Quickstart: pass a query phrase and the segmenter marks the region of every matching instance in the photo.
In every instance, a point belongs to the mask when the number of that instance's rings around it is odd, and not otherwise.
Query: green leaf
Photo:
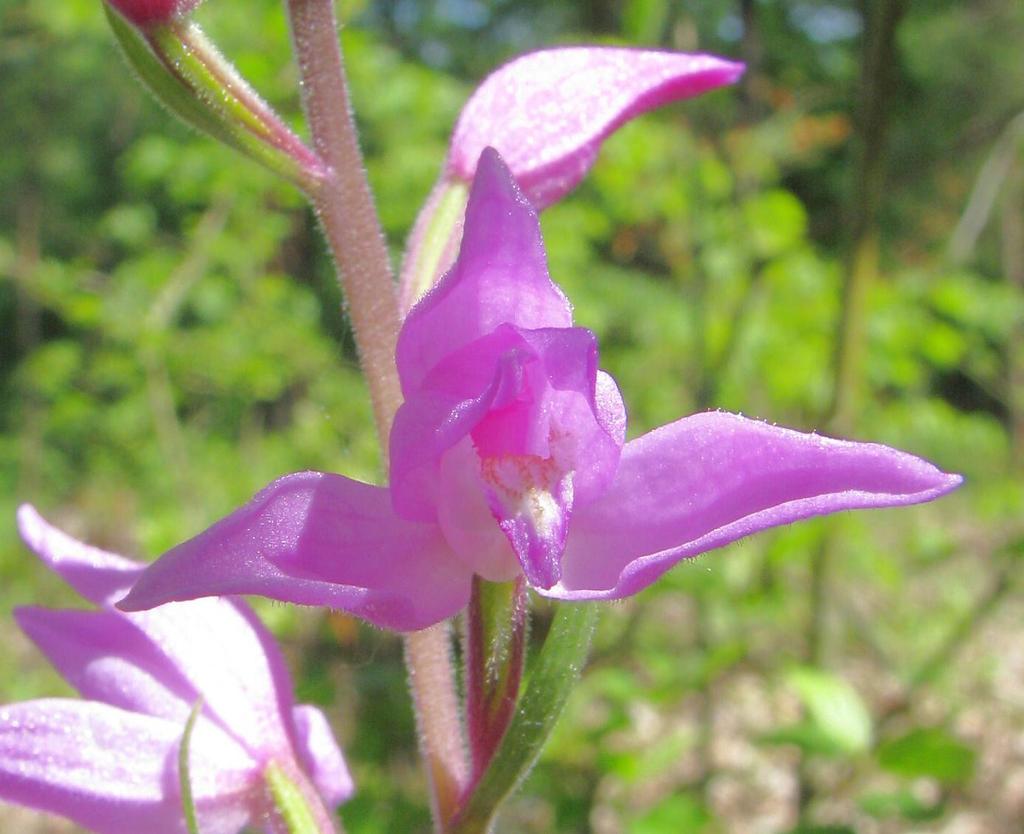
[[[832,737],[827,734],[816,724],[808,722],[802,722],[763,734],[758,739],[760,743],[771,745],[794,745],[806,753],[833,756],[846,752],[838,746]]]
[[[627,830],[630,834],[696,834],[704,829],[710,820],[708,812],[701,802],[689,794],[680,794],[671,797],[660,803],[641,817],[628,825]]]
[[[910,778],[929,777],[947,785],[965,784],[973,776],[976,758],[975,751],[958,740],[941,728],[918,728],[894,740],[883,743],[878,750],[878,759],[882,768],[892,773]]]
[[[857,753],[867,750],[871,742],[872,732],[871,718],[861,698],[851,685],[837,676],[818,670],[804,667],[792,670],[787,676],[787,682],[798,694],[807,710],[812,723],[841,753]]]

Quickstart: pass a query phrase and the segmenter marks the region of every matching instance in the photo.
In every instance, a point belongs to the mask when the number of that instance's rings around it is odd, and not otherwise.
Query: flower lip
[[[561,575],[561,558],[568,532],[573,500],[573,479],[571,471],[564,471],[555,459],[532,456],[505,456],[480,459],[482,480],[488,504],[500,530],[506,535],[530,584],[535,587],[548,589],[557,583]]]

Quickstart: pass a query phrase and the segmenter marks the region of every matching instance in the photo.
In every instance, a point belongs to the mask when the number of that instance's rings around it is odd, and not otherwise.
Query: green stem
[[[283,828],[283,834],[345,834],[332,815],[324,805],[321,797],[301,773],[282,766],[277,761],[271,761],[264,770],[264,778],[279,818],[272,827],[276,830]]]
[[[188,834],[200,834],[198,824],[192,788],[192,782],[190,772],[190,752],[192,735],[199,715],[203,707],[202,698],[194,704],[186,722],[178,751],[178,774],[181,802]]]

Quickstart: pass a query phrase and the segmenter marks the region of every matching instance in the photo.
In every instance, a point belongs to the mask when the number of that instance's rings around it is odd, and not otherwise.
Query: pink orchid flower
[[[598,368],[597,342],[591,331],[573,326],[570,304],[549,277],[537,214],[494,150],[481,155],[467,208],[460,254],[452,270],[411,311],[400,334],[396,359],[405,398],[390,436],[390,488],[364,484],[338,475],[315,472],[292,474],[273,482],[247,504],[200,535],[176,547],[147,569],[120,606],[128,611],[208,595],[246,593],[346,610],[385,628],[415,630],[452,616],[466,604],[473,574],[498,582],[523,574],[539,594],[566,600],[616,599],[637,593],[681,560],[774,526],[841,510],[911,504],[932,500],[956,487],[962,480],[902,451],[797,432],[718,411],[686,417],[625,444],[625,410],[615,382]]]
[[[353,793],[352,779],[320,709],[293,704],[291,682],[279,649],[250,609],[240,601],[223,598],[192,601],[138,614],[121,613],[112,606],[134,582],[144,567],[126,558],[85,545],[49,525],[31,506],[20,508],[17,519],[23,540],[41,559],[100,610],[50,610],[31,606],[16,610],[17,624],[86,700],[51,698],[0,706],[0,798],[65,817],[98,834],[186,834],[177,773],[177,752],[193,704],[203,700],[189,748],[190,778],[199,826],[203,834],[237,834],[245,825],[276,833],[285,831],[271,804],[263,774],[272,763],[302,791],[314,813],[325,815]]]

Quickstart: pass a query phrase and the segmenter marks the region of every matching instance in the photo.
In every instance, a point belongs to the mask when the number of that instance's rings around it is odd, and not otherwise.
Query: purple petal
[[[183,726],[193,705],[200,696],[199,691],[172,666],[160,649],[130,622],[126,614],[102,611],[51,610],[35,607],[23,607],[15,610],[15,618],[20,628],[40,649],[61,675],[85,698],[99,701],[130,711],[168,719]]]
[[[292,684],[280,649],[250,608],[239,601],[225,598],[211,598],[179,603],[127,615],[163,653],[178,672],[203,694],[204,715],[210,716],[256,758],[284,754],[292,748],[287,719],[293,707]]]
[[[440,522],[450,545],[473,571],[493,580],[505,575],[508,568],[507,550],[493,540],[494,521],[507,536],[532,585],[551,587],[557,579],[574,496],[589,501],[607,489],[615,474],[624,430],[624,410],[615,384],[605,375],[598,384],[596,338],[582,327],[523,330],[502,324],[497,330],[442,359],[426,377],[420,389],[399,409],[391,436],[392,496],[396,512],[411,520]],[[468,434],[476,452],[462,450],[456,456],[465,473],[448,466],[441,484],[443,462]],[[491,519],[479,513],[482,490]]]
[[[438,471],[443,454],[466,437],[486,414],[504,387],[511,385],[510,379],[520,374],[522,364],[533,358],[518,330],[508,326],[501,327],[445,357],[431,372],[418,390],[403,403],[396,415],[390,437],[390,479],[393,505],[400,516],[411,521],[432,522],[436,517]]]
[[[207,732],[219,746],[237,746],[258,758],[287,749],[275,693],[264,693],[269,676],[265,666],[236,641],[225,647],[231,633],[218,628],[224,621],[204,620],[210,630],[207,638],[188,647],[184,670],[194,675],[191,681],[167,656],[175,650],[174,643],[195,636],[194,632],[182,636],[180,628],[189,629],[181,616],[173,628],[153,639],[131,622],[146,615],[130,615],[109,611],[50,610],[36,607],[22,607],[15,610],[15,618],[23,632],[32,639],[65,680],[84,697],[132,712],[163,718],[183,728],[193,706],[202,696],[206,718],[215,717],[218,709],[226,715],[223,724],[207,720]],[[197,668],[192,658],[205,655],[215,660],[212,668]],[[232,671],[249,673],[224,684],[225,671]],[[291,681],[287,681],[288,705],[290,709]]]
[[[124,711],[104,704],[48,698],[0,707],[0,798],[43,811],[59,814],[98,834],[123,834],[130,831],[151,834],[184,834],[185,828],[177,787],[176,756],[184,725]],[[204,834],[236,834],[249,819],[253,793],[253,762],[238,755],[238,749],[210,743],[200,721],[192,738],[192,780],[200,827]]]
[[[303,766],[326,804],[332,809],[354,795],[355,787],[346,763],[324,714],[320,709],[310,705],[299,705],[294,708],[293,715],[298,740],[297,749]]]
[[[571,308],[563,293],[549,278],[537,214],[515,184],[502,160],[492,149],[482,153],[469,198],[460,253],[450,272],[411,310],[400,332],[396,355],[403,391],[408,398],[421,384],[427,373],[445,356],[508,323],[524,329],[571,326]]]
[[[881,445],[851,442],[797,432],[726,413],[712,412],[687,417],[626,444],[614,486],[596,502],[577,508],[564,557],[562,583],[544,594],[565,599],[622,598],[649,585],[676,562],[765,529],[809,517],[850,509],[895,506],[929,501],[955,488],[963,479],[940,471],[926,461]]]
[[[653,108],[734,82],[743,73],[743,65],[712,56],[620,48],[577,47],[546,50],[528,54],[503,66],[483,81],[462,111],[453,134],[446,173],[467,180],[472,179],[481,151],[490,145],[500,152],[521,187],[539,210],[556,201],[577,185],[594,161],[602,141],[625,122]]]
[[[31,505],[25,504],[18,508],[17,520],[19,532],[26,545],[85,598],[99,605],[111,605],[127,591],[142,572],[143,566],[124,557],[89,546],[69,536],[48,523]]]
[[[172,601],[221,594],[257,594],[284,601],[343,609],[387,629],[408,630],[423,628],[453,615],[468,601],[470,576],[446,546],[436,526],[411,523],[395,516],[387,490],[329,474],[308,472],[282,477],[260,492],[252,501],[196,537],[171,550],[149,568],[119,606],[132,612]]]

